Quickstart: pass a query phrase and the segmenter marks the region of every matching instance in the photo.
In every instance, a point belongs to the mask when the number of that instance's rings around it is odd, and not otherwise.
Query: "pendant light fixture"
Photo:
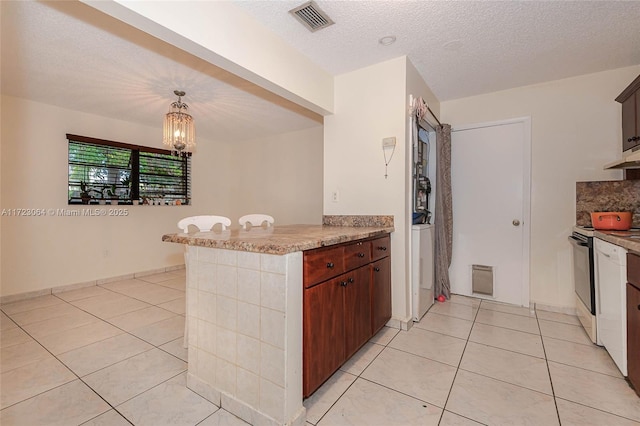
[[[188,105],[182,102],[181,98],[186,95],[184,91],[175,90],[174,94],[179,97],[177,101],[172,103],[170,110],[164,117],[163,136],[163,143],[177,155],[186,155],[191,152],[195,146],[195,124],[192,116],[187,113]]]

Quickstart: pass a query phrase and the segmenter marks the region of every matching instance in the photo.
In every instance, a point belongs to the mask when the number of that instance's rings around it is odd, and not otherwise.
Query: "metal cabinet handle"
[[[350,277],[349,279],[348,277],[348,283],[354,283],[354,278]]]
[[[335,265],[333,264],[335,263],[329,262],[327,264],[327,268],[332,269],[333,269]]]
[[[569,237],[570,242],[572,242],[578,245],[578,246],[587,247],[588,247],[588,244],[573,236],[569,236],[568,239]]]
[[[359,254],[358,252],[358,256],[359,258],[363,258],[365,257],[365,253],[360,252]]]
[[[379,245],[378,250],[385,251],[387,250],[387,247],[385,246],[380,246]]]
[[[345,281],[341,281],[340,284],[340,286],[346,287],[347,286],[347,282]]]
[[[381,271],[380,270],[380,268],[378,267],[374,267],[374,271],[377,272]],[[640,306],[639,307],[640,309]]]

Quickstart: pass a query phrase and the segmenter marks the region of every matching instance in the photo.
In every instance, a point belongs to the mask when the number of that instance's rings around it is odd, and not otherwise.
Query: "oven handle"
[[[596,309],[596,313],[599,317],[600,316],[602,315],[601,304],[601,287],[598,283],[596,286]],[[595,269],[597,266],[597,262],[594,266]],[[596,280],[598,279],[596,276]]]
[[[588,244],[573,236],[571,236],[567,237],[578,245],[584,247],[588,247]]]

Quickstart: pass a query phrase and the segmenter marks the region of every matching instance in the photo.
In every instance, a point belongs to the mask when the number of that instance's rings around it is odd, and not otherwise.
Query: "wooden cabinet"
[[[622,151],[626,151],[640,145],[640,76],[639,76],[615,99],[622,104]]]
[[[344,246],[333,247],[313,250],[304,252],[303,267],[303,277],[304,287],[308,288],[314,285],[343,273],[345,271],[344,258]]]
[[[638,395],[640,396],[640,256],[631,253],[627,253],[627,258],[627,354],[627,362],[628,378]]]
[[[344,309],[345,343],[345,360],[349,358],[363,345],[368,341],[371,336],[371,299],[370,276],[370,269],[367,265],[345,274]]]
[[[381,328],[391,317],[390,237],[387,235],[383,237],[368,239],[306,251],[303,257],[303,397],[308,397]]]
[[[389,235],[375,239],[371,241],[372,256],[372,262],[377,260],[385,257],[390,256],[390,236]]]
[[[390,267],[391,267],[390,257],[386,257],[375,262],[371,266],[371,292],[372,296],[371,319],[371,325],[372,335],[378,332],[388,321],[391,317],[391,285],[390,281],[391,275]]]
[[[344,306],[343,302],[344,290],[341,284],[343,277],[337,277],[305,290],[304,291],[303,322],[303,333],[304,395],[308,396],[314,389],[314,384],[322,383],[336,371],[345,360],[345,347]]]
[[[372,335],[381,329],[388,321],[391,317],[391,284],[390,235],[374,239],[371,243],[372,252],[371,277],[371,293],[372,297],[371,318],[371,323]]]

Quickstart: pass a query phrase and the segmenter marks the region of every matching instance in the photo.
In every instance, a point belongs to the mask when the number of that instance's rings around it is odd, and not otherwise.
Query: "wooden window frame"
[[[116,148],[130,151],[129,163],[126,169],[129,170],[129,179],[130,183],[129,198],[122,199],[116,198],[119,205],[132,205],[134,200],[142,200],[150,203],[154,201],[169,204],[191,205],[191,153],[185,153],[177,157],[172,151],[156,148],[71,134],[66,134],[69,147],[72,144],[102,146]],[[175,176],[166,175],[161,173],[152,173],[150,170],[155,162],[157,167],[171,158],[172,160],[183,164],[178,164],[182,170],[181,185],[173,187],[169,185],[170,192],[165,200],[165,194],[156,194],[150,189],[146,191],[141,190],[141,176],[149,188],[153,186],[154,175],[156,181],[163,182],[163,177],[170,181],[176,181]],[[80,196],[80,181],[71,178],[71,171],[69,171],[68,182],[68,205],[87,204]],[[87,183],[93,185],[92,192],[101,194],[101,197],[93,197],[89,200],[89,204],[98,204],[101,199],[109,200],[104,196],[104,190],[95,190],[96,181]],[[144,171],[141,167],[141,157],[146,160],[148,170]],[[78,166],[68,158],[69,170],[73,164]],[[103,182],[103,187],[109,186],[109,182]],[[122,166],[115,166],[115,168],[122,168]]]

